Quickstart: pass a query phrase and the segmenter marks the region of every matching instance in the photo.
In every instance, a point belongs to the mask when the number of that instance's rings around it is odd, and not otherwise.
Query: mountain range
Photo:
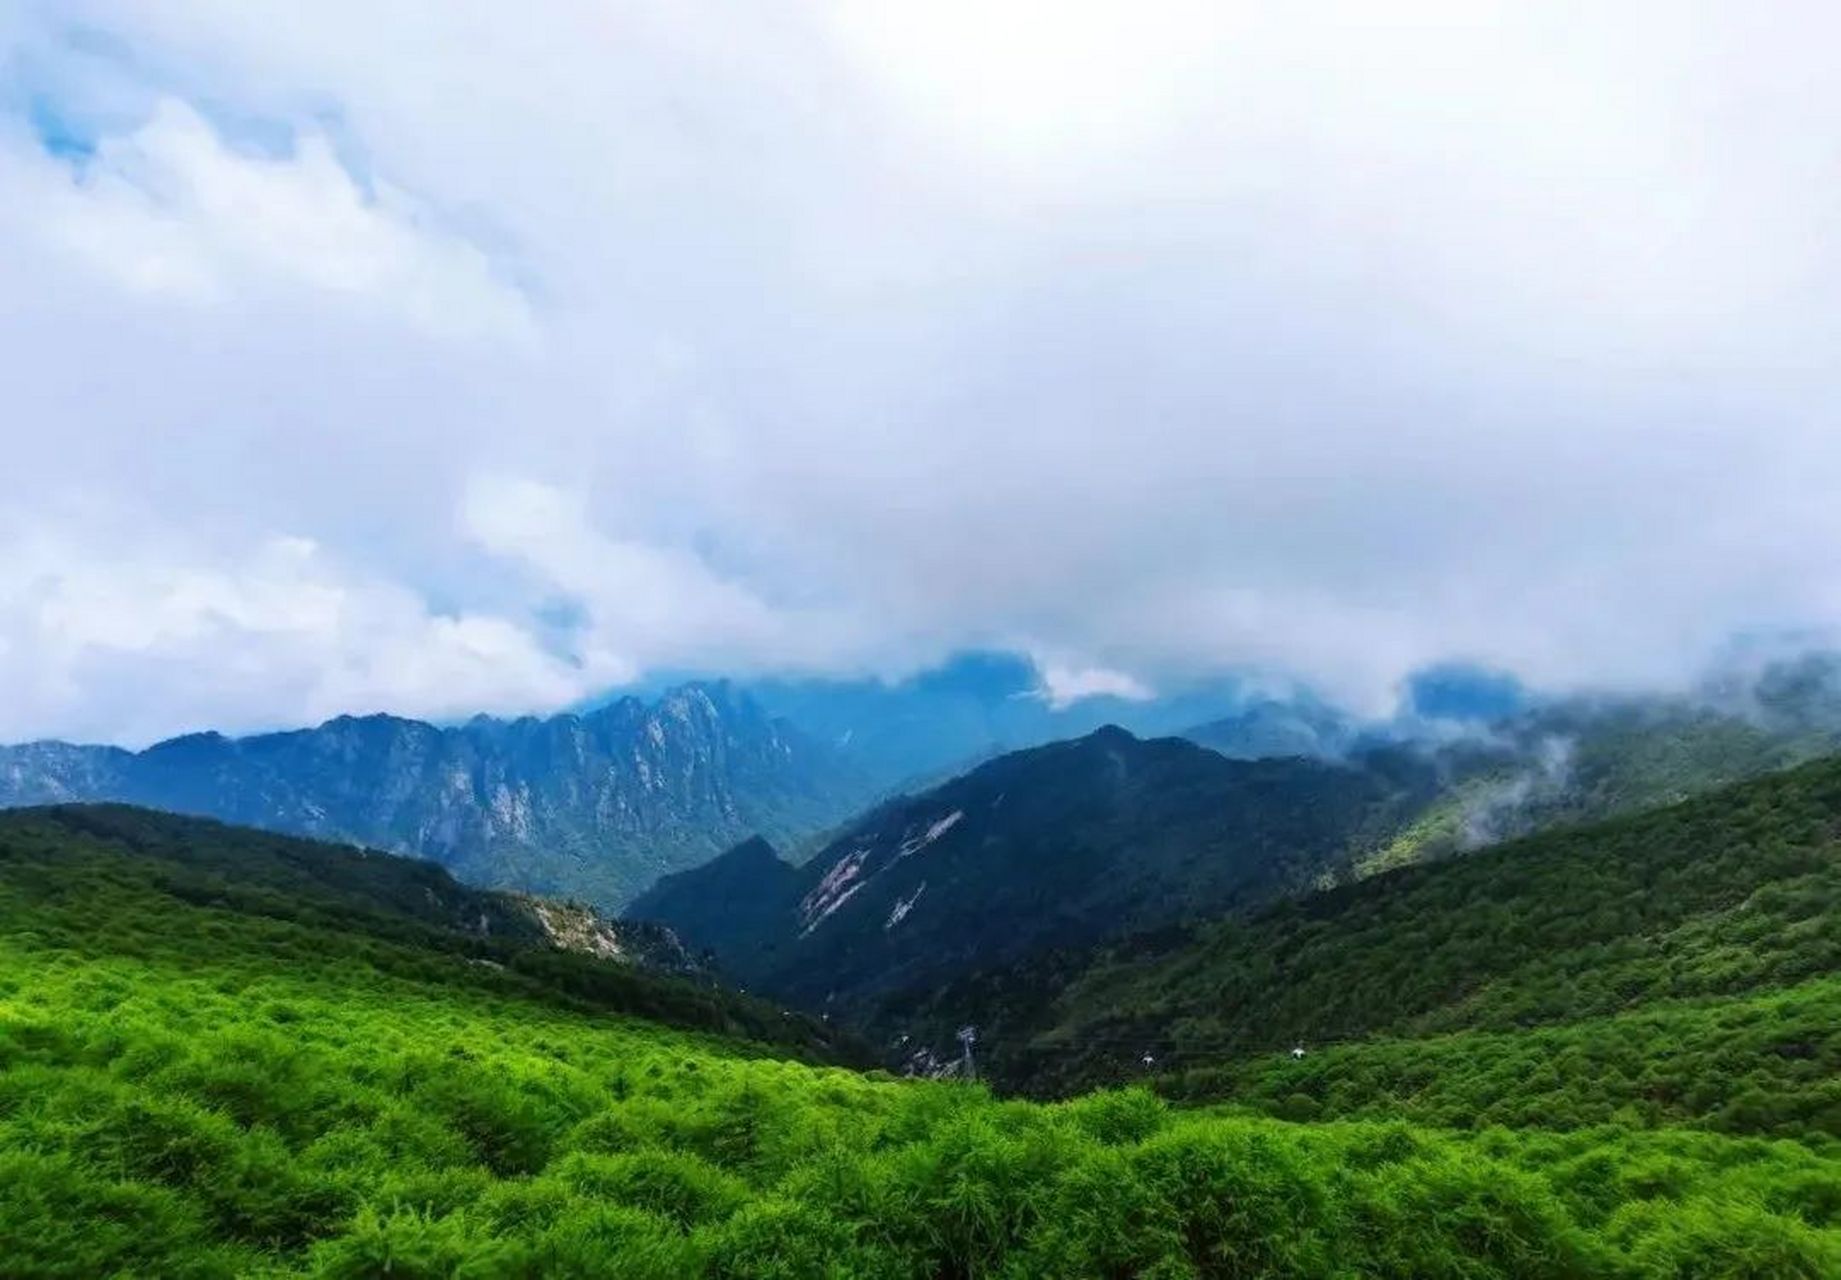
[[[1351,858],[1327,862],[1321,873],[1345,878],[1478,847],[1549,825],[1641,808],[1811,757],[1841,741],[1841,685],[1832,656],[1775,664],[1685,697],[1534,701],[1508,679],[1457,667],[1421,674],[1410,689],[1400,717],[1365,724],[1299,691],[1277,695],[1230,679],[1148,698],[1105,695],[1058,703],[1034,665],[1013,656],[973,653],[906,680],[690,681],[569,714],[440,726],[386,715],[343,716],[314,728],[236,738],[205,731],[135,751],[48,741],[0,748],[0,807],[78,801],[120,801],[430,857],[471,883],[581,900],[618,911],[663,875],[697,866],[739,841],[759,834],[797,862],[824,848],[830,832],[896,792],[922,793],[1004,753],[1088,735],[1110,720],[1141,736],[1181,736],[1230,759],[1306,758],[1343,763],[1342,778],[1411,773],[1413,803],[1394,805],[1381,837],[1365,829]],[[1258,828],[1264,817],[1224,812],[1224,829]],[[1199,885],[1189,910],[1207,909],[1216,899]]]
[[[163,741],[138,751],[49,740],[0,748],[0,807],[78,802],[128,803],[429,857],[470,883],[579,899],[615,911],[663,874],[697,865],[747,836],[759,835],[794,853],[810,852],[826,832],[897,789],[930,786],[995,755],[1085,733],[1115,716],[1140,731],[1172,732],[1207,720],[1207,744],[1229,755],[1330,754],[1351,737],[1346,719],[1314,702],[1253,697],[1231,680],[1152,700],[1102,695],[1059,706],[1043,692],[1041,674],[1026,660],[1003,654],[969,654],[907,679],[693,680],[570,714],[502,720],[484,716],[446,727],[389,715],[340,716],[317,727],[234,738],[209,730]]]
[[[1224,754],[1245,758],[1293,754],[1332,755],[1346,748],[1359,732],[1355,720],[1296,688],[1277,695],[1252,682],[1227,677],[1142,695],[1094,693],[1076,698],[1057,697],[1048,676],[1031,660],[1003,652],[971,652],[956,656],[939,666],[898,680],[818,678],[756,680],[742,687],[763,707],[830,745],[886,787],[909,789],[938,782],[995,755],[1080,736],[1112,723],[1145,737],[1206,733],[1206,745]]]
[[[1298,891],[1397,828],[1437,796],[1437,773],[1412,751],[1377,752],[1355,764],[1308,759],[1232,760],[1180,738],[1145,740],[1109,726],[1084,737],[1005,755],[928,792],[888,802],[850,826],[801,867],[779,860],[762,841],[749,841],[703,867],[666,877],[629,907],[631,917],[661,921],[712,952],[723,971],[798,1003],[853,1017],[893,990],[935,984],[975,966],[1004,963],[1045,946],[1081,943]]]
[[[1045,1004],[1086,970],[1095,948],[1255,912],[1324,889],[1355,884],[1527,835],[1667,805],[1834,750],[1832,732],[1804,725],[1795,733],[1683,700],[1626,699],[1546,704],[1445,743],[1359,741],[1338,758],[1231,759],[1186,739],[1140,739],[1118,727],[999,757],[939,786],[887,802],[845,827],[815,855],[797,866],[760,839],[749,840],[701,867],[669,875],[628,907],[631,917],[665,922],[721,971],[802,1007],[820,1009],[889,1045],[938,1037],[947,1022],[1017,1002]]]
[[[629,696],[584,713],[507,721],[481,717],[451,728],[385,715],[337,718],[312,729],[231,738],[215,733],[188,734],[138,751],[50,742],[0,748],[0,807],[112,800],[432,858],[469,883],[579,899],[616,909],[662,873],[697,864],[752,832],[786,840],[842,820],[875,793],[861,770],[723,683],[675,687],[649,703]]]
[[[571,718],[442,728],[377,718],[236,742],[205,734],[137,754],[39,746],[60,786],[141,786],[186,801],[338,825],[334,844],[120,805],[27,807],[0,817],[0,1235],[21,1274],[620,1275],[1226,1275],[1305,1240],[1262,1275],[1832,1275],[1841,1265],[1833,1140],[1841,1131],[1840,760],[1782,768],[1833,745],[1832,718],[1798,694],[1794,712],[1650,699],[1532,704],[1414,733],[1360,730],[1331,750],[1251,760],[1114,726],[1005,753],[874,803],[813,841],[817,819],[760,798],[879,791],[848,744],[799,731],[730,686],[693,686]],[[449,779],[456,827],[505,807],[476,778],[522,778],[531,796],[568,797],[582,769],[685,839],[792,812],[777,843],[752,835],[706,863],[666,873],[615,922],[584,906],[469,886],[435,864],[349,846],[357,822],[416,812]],[[596,851],[556,860],[551,826],[532,821],[448,854],[474,877],[609,876]],[[1278,744],[1313,712],[1268,707],[1222,731]],[[636,829],[558,806],[588,842]],[[1007,1097],[950,1082],[975,1073]],[[409,826],[404,845],[455,828]]]

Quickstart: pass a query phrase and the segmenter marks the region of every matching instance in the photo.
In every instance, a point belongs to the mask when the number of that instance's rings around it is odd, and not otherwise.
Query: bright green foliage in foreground
[[[1517,1032],[1467,1032],[1418,1038],[1384,1038],[1315,1048],[1300,1061],[1282,1053],[1241,1060],[1174,1054],[1156,1087],[1178,1099],[1232,1098],[1236,1104],[1287,1118],[1384,1117],[1463,1127],[1498,1124],[1520,1127],[1574,1128],[1610,1122],[1648,1128],[1687,1124],[1722,1132],[1797,1137],[1822,1143],[1841,1133],[1841,980],[1832,979],[1751,998],[1659,1004],[1637,1012]]]
[[[332,1276],[907,1277],[1309,1277],[1830,1276],[1841,1274],[1841,1160],[1828,1147],[1690,1132],[1451,1133],[1387,1122],[1312,1125],[1176,1110],[1143,1092],[1098,1094],[1058,1106],[996,1101],[975,1087],[901,1082],[764,1058],[759,1049],[611,1016],[436,948],[410,964],[408,941],[381,943],[357,922],[309,924],[166,895],[138,872],[137,855],[88,851],[60,887],[0,848],[0,1273],[24,1276],[315,1274]]]
[[[1311,1126],[1176,1113],[1144,1094],[1102,1094],[1059,1107],[997,1102],[967,1087],[905,1084],[736,1055],[682,1036],[506,1000],[332,971],[260,974],[220,944],[213,962],[185,973],[146,962],[30,951],[8,943],[0,1047],[0,1228],[11,1274],[237,1274],[271,1267],[333,1275],[616,1275],[631,1276],[1238,1275],[1549,1276],[1603,1274],[1834,1275],[1841,1262],[1841,1164],[1796,1145],[1695,1135],[1449,1136],[1392,1124]]]

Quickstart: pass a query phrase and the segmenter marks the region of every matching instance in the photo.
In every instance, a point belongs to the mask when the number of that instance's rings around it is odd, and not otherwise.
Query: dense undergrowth
[[[1395,1123],[1314,1125],[1172,1111],[1146,1093],[1101,1094],[1060,1106],[995,1101],[975,1087],[894,1082],[767,1059],[652,1027],[343,970],[261,972],[219,940],[214,962],[187,968],[6,945],[0,1047],[0,1234],[14,1275],[233,1275],[275,1270],[331,1275],[1122,1276],[1835,1275],[1841,1262],[1841,1166],[1799,1144],[1677,1133],[1445,1134]]]
[[[0,1272],[21,1276],[316,1274],[328,1276],[1125,1277],[1833,1276],[1841,1273],[1841,1161],[1826,1145],[1613,1124],[1567,1133],[1487,1128],[1460,1132],[1390,1121],[1296,1124],[1266,1117],[1179,1110],[1144,1091],[1100,1093],[1059,1105],[996,1100],[976,1086],[898,1081],[778,1058],[783,1052],[616,1015],[467,954],[345,927],[164,893],[141,854],[78,844],[60,878],[48,837],[27,849],[0,843]]]
[[[1292,1119],[1387,1117],[1451,1127],[1499,1125],[1569,1129],[1611,1122],[1642,1129],[1686,1124],[1719,1132],[1792,1137],[1823,1145],[1841,1134],[1841,1045],[1841,980],[1830,979],[1750,998],[1658,1004],[1626,1014],[1516,1032],[1472,1031],[1413,1038],[1385,1037],[1313,1048],[1300,1060],[1281,1052],[1242,1060],[1196,1048],[1173,1053],[1155,1085],[1166,1096],[1183,1100],[1232,1099],[1237,1105]]]

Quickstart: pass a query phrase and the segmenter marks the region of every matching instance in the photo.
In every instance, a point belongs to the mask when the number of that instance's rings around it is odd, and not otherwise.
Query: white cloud
[[[1060,710],[1086,699],[1103,696],[1135,701],[1145,701],[1155,697],[1155,692],[1141,681],[1124,672],[1089,666],[1075,667],[1050,661],[1037,663],[1041,685],[1040,694],[1052,709]]]
[[[482,549],[523,569],[538,592],[567,601],[580,616],[572,642],[591,659],[586,666],[605,683],[616,673],[627,679],[659,666],[701,666],[737,672],[779,668],[823,668],[828,660],[847,659],[873,641],[847,616],[802,602],[770,603],[736,578],[725,576],[692,550],[609,536],[594,525],[585,496],[525,478],[479,477],[469,486],[465,507],[466,528]]]
[[[435,334],[529,339],[532,320],[522,295],[498,278],[488,257],[468,241],[440,231],[406,194],[385,184],[365,193],[339,161],[328,137],[308,129],[287,156],[269,157],[233,151],[204,117],[182,100],[159,99],[148,119],[131,133],[104,138],[82,163],[70,168],[48,157],[17,164],[12,180],[25,190],[15,209],[48,244],[70,251],[126,287],[196,305],[223,305],[262,292],[298,289],[395,314]]]
[[[0,684],[10,695],[0,703],[0,740],[49,735],[144,743],[189,723],[231,730],[269,727],[382,708],[438,718],[484,711],[555,710],[581,696],[583,675],[503,619],[478,614],[436,615],[415,594],[333,563],[309,539],[276,536],[229,560],[189,557],[183,548],[145,546],[104,556],[79,540],[41,535],[5,545],[0,558]]]
[[[876,69],[881,88],[926,125],[941,129],[953,144],[992,152],[1005,165],[1116,160],[1118,152],[1153,140],[1170,127],[1195,79],[1208,71],[1211,49],[1249,24],[1246,9],[1199,0],[1162,0],[1130,5],[1017,0],[995,5],[974,0],[938,0],[926,5],[836,3],[829,14],[844,45],[856,59]]]
[[[1073,688],[1098,673],[1151,687],[1250,664],[1383,710],[1405,671],[1456,654],[1553,686],[1679,682],[1737,633],[1841,628],[1841,442],[1833,156],[1841,145],[1841,91],[1827,63],[1841,20],[1818,4],[1188,4],[807,5],[459,0],[327,0],[315,6],[95,0],[0,4],[0,377],[0,448],[14,473],[0,546],[32,545],[66,598],[136,600],[154,641],[65,643],[17,588],[0,605],[0,736],[55,730],[121,737],[206,723],[310,719],[338,699],[405,710],[552,705],[638,671],[694,665],[891,671],[966,644],[1052,654]],[[96,143],[87,161],[52,157],[26,121],[47,102]],[[279,530],[312,539],[314,571],[279,576],[264,558]],[[204,612],[171,603],[170,575],[196,571],[232,600]],[[341,623],[274,623],[338,598]],[[200,657],[233,636],[237,680]]]

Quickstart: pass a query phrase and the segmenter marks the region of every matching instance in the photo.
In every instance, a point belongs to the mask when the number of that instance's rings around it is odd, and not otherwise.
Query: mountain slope
[[[229,822],[431,856],[469,882],[586,899],[614,908],[666,871],[697,864],[752,831],[782,838],[829,826],[863,804],[871,795],[859,772],[721,684],[682,686],[649,705],[628,697],[586,714],[504,722],[481,717],[454,729],[386,716],[341,717],[313,729],[235,739],[203,733],[162,742],[139,753],[55,743],[0,748],[0,806],[110,800],[218,817]]]
[[[1830,1148],[1687,1131],[1453,1132],[1400,1122],[1304,1124],[1172,1109],[1140,1090],[1053,1106],[994,1101],[982,1088],[869,1076],[782,1059],[827,1054],[822,1029],[759,1006],[602,962],[465,935],[421,920],[410,891],[395,910],[360,911],[363,883],[382,858],[259,837],[210,824],[118,812],[0,817],[0,1258],[16,1277],[621,1277],[625,1280],[738,1280],[742,1277],[1227,1276],[1576,1280],[1580,1277],[1829,1276],[1841,1271],[1841,1170]],[[681,1030],[633,1017],[632,995],[649,990],[706,998],[705,1012],[669,1001],[658,1012],[714,1031],[765,1012],[749,1041]],[[244,900],[174,891],[236,888],[216,870],[242,866]],[[568,967],[538,974],[510,962],[527,951]],[[579,985],[591,973],[641,984],[606,990]]]
[[[1582,1087],[1659,1113],[1731,1118],[1730,1108],[1777,1106],[1789,1131],[1841,1134],[1841,759],[1829,759],[1610,823],[1554,831],[1452,861],[1406,869],[1176,934],[1122,940],[1101,951],[1046,956],[972,976],[916,999],[903,1011],[910,1034],[941,1044],[966,1019],[985,1026],[990,1069],[1016,1087],[1055,1091],[1142,1072],[1147,1053],[1175,1093],[1283,1102],[1298,1092],[1321,1114],[1410,1113],[1418,1105],[1443,1122],[1487,1120],[1492,1096],[1527,1093],[1514,1074],[1572,1058],[1598,1061],[1602,1071]],[[1301,1041],[1313,1052],[1299,1063],[1282,1051]]]
[[[1084,738],[1006,755],[929,792],[888,803],[850,826],[821,853],[796,870],[766,857],[758,846],[670,878],[632,904],[628,915],[667,922],[692,945],[711,948],[726,972],[811,1006],[859,1014],[886,992],[934,983],[1047,946],[1084,943],[1298,890],[1394,828],[1433,796],[1437,777],[1409,753],[1378,755],[1359,766],[1311,760],[1233,761],[1180,739],[1140,740],[1115,727]]]
[[[468,888],[431,862],[231,826],[216,821],[111,804],[23,808],[0,813],[0,853],[15,876],[24,876],[36,853],[41,872],[52,877],[74,871],[84,857],[100,865],[118,863],[146,884],[183,901],[261,913],[312,914],[319,920],[376,932],[432,930],[526,946],[555,942],[538,911],[556,906],[516,895]],[[630,927],[620,922],[605,922],[613,954]]]
[[[309,949],[399,975],[469,983],[573,1007],[638,1014],[676,1025],[779,1041],[791,1052],[830,1054],[836,1037],[805,1018],[789,1018],[780,1008],[733,994],[706,980],[668,929],[605,919],[585,909],[515,894],[469,888],[430,862],[120,805],[73,805],[0,812],[0,920],[44,945],[80,953],[160,958],[182,964],[190,954],[213,953],[226,938],[261,953],[277,947],[298,958]]]
[[[663,877],[633,904],[627,916],[634,921],[671,922],[672,930],[683,930],[692,947],[706,948],[715,955],[732,959],[726,970],[741,978],[762,974],[784,939],[787,923],[794,919],[806,884],[800,870],[782,859],[769,842],[754,836],[697,868]]]
[[[937,1062],[954,1057],[953,1033],[969,1021],[998,1037],[1001,1078],[1045,1087],[1059,1067],[1004,1062],[1056,1024],[1048,1010],[1069,986],[1092,978],[1095,945],[1144,933],[1120,949],[1132,955],[1174,945],[1196,922],[1495,843],[1532,827],[1559,827],[1692,793],[1800,757],[1820,736],[1790,737],[1724,713],[1649,701],[1540,707],[1479,735],[1438,746],[1367,746],[1338,762],[1301,758],[1235,762],[1181,740],[1140,741],[1117,729],[1001,757],[950,783],[867,814],[803,867],[789,867],[758,841],[706,867],[667,878],[630,908],[633,917],[665,920],[727,973],[811,1009],[823,1009],[884,1044],[922,1044]],[[1153,1021],[1104,1030],[1103,1041],[1119,1036],[1176,1051]],[[1162,1010],[1169,993],[1150,981],[1116,1004]],[[1246,956],[1238,973],[1262,972],[1257,956]],[[1342,991],[1368,991],[1367,981],[1348,976]],[[1563,912],[1578,912],[1578,901],[1560,892]],[[1076,1057],[1069,1080],[1089,1079]]]

